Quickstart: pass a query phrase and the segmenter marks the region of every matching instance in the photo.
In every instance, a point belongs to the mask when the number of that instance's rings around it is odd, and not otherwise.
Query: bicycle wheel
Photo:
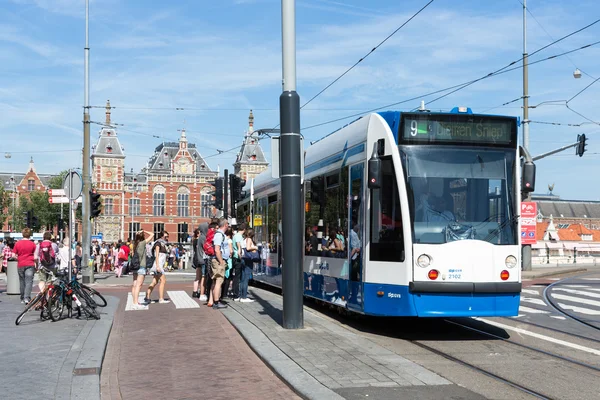
[[[64,300],[64,294],[62,288],[56,287],[47,303],[47,312],[50,318],[55,322],[59,321],[62,317],[63,312],[65,307]]]
[[[90,297],[86,294],[79,288],[77,288],[74,290],[77,297],[81,304],[78,308],[85,313],[87,317],[91,317],[96,319],[100,319],[100,315],[96,309],[95,302],[93,306],[89,303]]]
[[[20,324],[24,316],[28,311],[35,310],[35,309],[38,304],[43,299],[44,293],[38,293],[27,305],[24,310],[17,318],[15,322],[16,326]]]
[[[88,294],[98,307],[104,307],[108,304],[106,300],[98,291],[83,284],[80,285],[84,293]]]

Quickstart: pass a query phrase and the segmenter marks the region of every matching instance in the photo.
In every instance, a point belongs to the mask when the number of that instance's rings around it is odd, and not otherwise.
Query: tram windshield
[[[515,150],[507,150],[484,148],[444,146],[404,146],[400,150],[407,181],[407,187],[411,216],[413,243],[439,244],[459,240],[480,240],[499,245],[512,245],[517,244],[516,230],[517,226],[514,211],[515,195],[514,184]]]

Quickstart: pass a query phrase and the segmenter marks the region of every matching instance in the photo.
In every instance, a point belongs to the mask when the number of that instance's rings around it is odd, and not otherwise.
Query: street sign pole
[[[300,329],[304,328],[303,319],[303,245],[302,232],[303,220],[302,216],[303,208],[301,185],[301,162],[300,105],[299,96],[296,91],[296,48],[295,17],[295,0],[282,0],[282,47],[283,91],[280,97],[280,156],[279,161],[282,197],[282,237],[283,251],[282,282],[283,304],[283,329]]]

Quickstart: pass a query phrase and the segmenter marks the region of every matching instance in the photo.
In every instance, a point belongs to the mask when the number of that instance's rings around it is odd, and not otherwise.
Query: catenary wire
[[[368,57],[400,30],[416,17],[430,5],[432,4],[434,0],[431,0],[426,4],[403,23],[395,30],[384,39],[380,42],[367,53],[335,79],[302,105],[299,109],[303,108],[314,100],[343,77]]]
[[[515,64],[520,60],[517,60],[500,69],[476,79],[442,89],[416,96],[412,98],[393,103],[343,117],[301,128],[302,130],[311,129],[317,127],[344,120],[350,118],[360,116],[386,108],[388,108],[436,94],[445,92],[449,90],[456,89],[443,96],[438,97],[433,101],[436,101],[446,96],[482,80],[522,68],[522,66],[507,68],[510,66]],[[553,59],[594,46],[600,43],[600,40],[587,45],[565,52],[528,63],[528,65],[532,65]],[[432,100],[427,103],[430,104]]]

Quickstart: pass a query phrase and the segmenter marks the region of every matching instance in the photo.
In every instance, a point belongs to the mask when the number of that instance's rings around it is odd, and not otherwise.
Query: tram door
[[[347,260],[349,267],[349,281],[347,299],[347,308],[361,310],[363,309],[363,269],[364,219],[364,164],[358,164],[350,167],[349,204],[348,227]]]

